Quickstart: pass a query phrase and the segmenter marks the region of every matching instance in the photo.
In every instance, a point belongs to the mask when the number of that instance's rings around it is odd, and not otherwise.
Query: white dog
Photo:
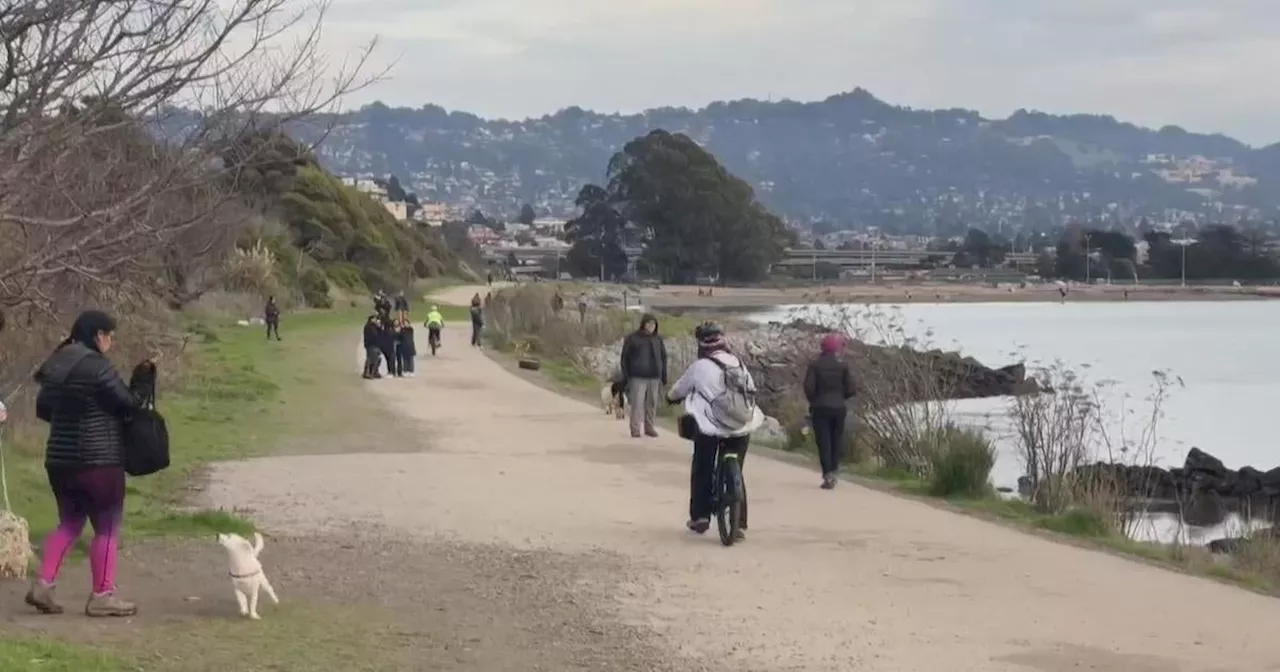
[[[253,543],[236,533],[218,534],[218,541],[228,552],[230,563],[230,574],[241,614],[255,620],[260,619],[257,609],[259,590],[265,591],[274,604],[279,604],[279,600],[267,578],[258,557],[264,547],[264,541],[261,534],[255,533]]]

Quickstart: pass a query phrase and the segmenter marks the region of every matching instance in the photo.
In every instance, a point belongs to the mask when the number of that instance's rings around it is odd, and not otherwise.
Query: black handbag
[[[131,378],[130,389],[139,398],[141,407],[124,422],[124,467],[127,474],[136,477],[150,475],[168,468],[170,464],[169,437],[165,420],[156,408],[156,369],[154,363],[146,362],[135,367]]]

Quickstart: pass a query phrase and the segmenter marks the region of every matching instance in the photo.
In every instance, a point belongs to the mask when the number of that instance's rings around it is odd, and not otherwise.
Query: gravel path
[[[461,324],[449,325],[439,357],[421,357],[418,378],[363,383],[366,390],[426,435],[427,451],[278,457],[218,466],[206,495],[214,505],[250,508],[269,532],[328,535],[349,524],[410,544],[436,543],[550,554],[563,559],[540,598],[587,616],[563,621],[587,669],[604,669],[614,643],[583,641],[582,629],[625,629],[629,648],[612,654],[616,664],[648,655],[647,669],[832,670],[999,672],[1082,670],[1125,672],[1258,672],[1280,669],[1280,640],[1270,632],[1280,618],[1280,601],[1047,540],[852,485],[821,492],[816,473],[767,459],[747,459],[746,474],[752,498],[752,535],[743,545],[723,549],[714,535],[695,537],[682,529],[687,508],[688,446],[673,435],[636,441],[600,410],[522,381],[467,345]],[[478,289],[464,286],[439,297],[444,302],[464,301]],[[531,617],[517,609],[508,614],[513,622]]]

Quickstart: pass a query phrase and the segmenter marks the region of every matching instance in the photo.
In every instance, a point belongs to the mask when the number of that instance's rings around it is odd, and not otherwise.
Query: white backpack
[[[741,361],[735,366],[730,366],[713,355],[708,358],[722,370],[724,377],[725,391],[710,401],[712,417],[718,425],[734,432],[742,430],[754,420],[757,407],[755,387],[748,371]]]

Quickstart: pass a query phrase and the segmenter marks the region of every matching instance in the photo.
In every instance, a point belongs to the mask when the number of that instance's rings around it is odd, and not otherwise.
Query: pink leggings
[[[45,538],[39,576],[40,580],[48,584],[55,583],[66,556],[80,536],[87,520],[93,527],[94,534],[89,553],[94,593],[100,594],[114,591],[119,535],[123,514],[125,487],[125,475],[122,467],[99,467],[77,468],[49,467],[49,481],[57,503],[60,525]]]

